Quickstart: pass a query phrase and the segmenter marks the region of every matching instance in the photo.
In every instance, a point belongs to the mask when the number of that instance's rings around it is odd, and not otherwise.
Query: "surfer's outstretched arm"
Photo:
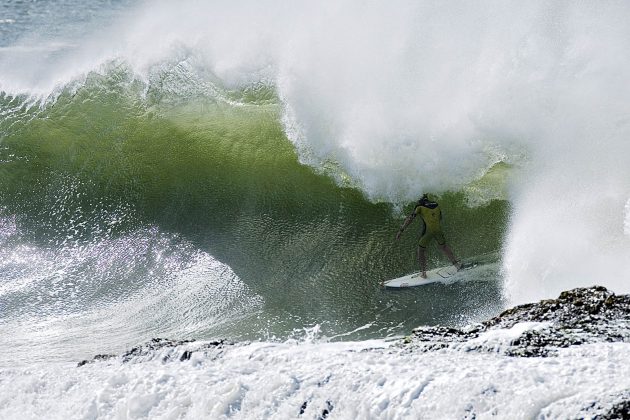
[[[396,235],[396,240],[399,240],[404,230],[414,219],[416,217],[416,213],[414,212],[415,213],[411,213],[405,220],[403,224],[399,230]]]

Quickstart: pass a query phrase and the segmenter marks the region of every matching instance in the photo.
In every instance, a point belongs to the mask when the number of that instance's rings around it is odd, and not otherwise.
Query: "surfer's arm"
[[[403,224],[397,233],[396,238],[398,240],[405,229],[415,218],[416,217],[416,213],[414,212],[408,216],[405,220]]]

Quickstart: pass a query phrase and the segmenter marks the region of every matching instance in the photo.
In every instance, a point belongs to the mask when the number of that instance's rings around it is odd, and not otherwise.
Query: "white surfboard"
[[[402,277],[382,282],[382,286],[390,288],[400,288],[420,286],[435,283],[449,283],[458,273],[460,274],[464,271],[472,269],[479,264],[475,262],[463,264],[462,269],[458,271],[453,265],[437,268],[426,272],[427,278],[422,278],[420,272],[413,273]]]

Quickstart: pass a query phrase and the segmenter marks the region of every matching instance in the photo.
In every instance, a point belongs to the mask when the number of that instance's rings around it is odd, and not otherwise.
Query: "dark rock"
[[[134,360],[143,361],[155,358],[159,353],[163,362],[167,362],[173,360],[185,361],[190,359],[193,351],[204,351],[210,349],[222,348],[223,345],[226,344],[224,340],[213,341],[204,343],[199,343],[194,350],[189,349],[185,349],[180,356],[179,351],[181,346],[197,343],[195,340],[174,340],[159,338],[154,338],[149,342],[139,346],[135,347],[121,355],[123,362],[128,362]]]
[[[598,396],[596,400],[585,406],[584,406],[580,412],[576,414],[575,418],[587,418],[595,420],[607,420],[630,419],[630,390],[615,394]]]
[[[308,405],[308,401],[304,401],[304,402],[301,407],[300,410],[299,415],[305,414],[304,413]]]
[[[326,406],[323,410],[321,415],[318,419],[318,420],[322,420],[327,418],[328,416],[332,411],[334,407],[331,401],[327,400],[326,402]]]
[[[606,413],[598,415],[591,417],[595,420],[609,420],[630,419],[630,400],[624,400],[612,406]]]
[[[224,341],[226,340],[219,340],[208,342],[197,342],[194,340],[174,340],[159,338],[154,338],[148,342],[133,348],[123,353],[120,358],[123,363],[152,360],[158,358],[164,363],[177,360],[181,362],[188,360],[192,357],[192,353],[199,351],[206,353],[210,350],[220,351],[223,347],[231,344]],[[78,363],[78,367],[91,363],[116,357],[115,355],[97,355],[91,360],[84,360]],[[182,349],[182,346],[187,347]]]
[[[123,362],[127,362],[135,358],[142,356],[146,356],[154,354],[158,350],[160,350],[169,347],[175,347],[189,343],[190,343],[194,340],[172,340],[159,338],[155,338],[150,341],[146,343],[139,346],[134,347],[121,355]]]
[[[499,351],[511,356],[530,357],[538,357],[553,356],[561,348],[588,343],[603,342],[630,342],[630,295],[616,295],[600,285],[588,288],[579,288],[562,292],[557,299],[549,299],[514,307],[506,310],[499,315],[483,322],[461,329],[438,326],[430,327],[421,327],[414,329],[411,338],[407,338],[401,345],[422,351],[434,351],[439,349],[455,347],[471,351]],[[542,324],[537,328],[524,331],[521,335],[497,349],[495,345],[473,344],[469,342],[489,330],[508,329],[525,322],[549,323]]]
[[[76,367],[80,367],[85,365],[89,363],[93,363],[97,361],[101,361],[110,359],[116,357],[116,355],[104,354],[98,354],[100,355],[95,355],[93,359],[91,360],[84,360],[78,363]]]
[[[630,399],[626,399],[616,403],[604,414],[594,417],[594,419],[600,420],[625,419],[630,419]]]
[[[317,418],[318,420],[322,420],[328,418],[334,407],[331,401],[327,399],[326,404],[321,413]],[[309,401],[304,401],[300,408],[299,415],[300,416],[304,414],[308,405]]]

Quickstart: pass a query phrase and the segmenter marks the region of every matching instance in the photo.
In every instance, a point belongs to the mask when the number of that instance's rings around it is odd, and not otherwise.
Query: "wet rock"
[[[630,391],[624,390],[601,395],[597,395],[579,394],[553,403],[543,410],[541,417],[548,418],[557,418],[578,419],[609,420],[630,419]],[[573,407],[577,407],[577,410],[572,410]]]
[[[625,398],[621,399],[608,407],[600,407],[599,413],[588,417],[594,420],[611,420],[626,419],[630,419],[630,395],[626,395]]]
[[[207,357],[210,350],[215,351],[214,357],[218,357],[224,346],[232,345],[224,340],[219,340],[207,342],[198,342],[194,340],[173,340],[161,338],[154,338],[148,342],[132,348],[119,356],[113,355],[97,355],[91,360],[84,360],[78,363],[78,367],[98,361],[119,357],[123,363],[148,361],[149,360],[159,359],[164,363],[172,361],[178,361],[183,362],[191,359],[194,352],[204,352]]]
[[[134,359],[141,357],[145,358],[156,354],[158,350],[163,350],[180,346],[193,342],[195,340],[172,340],[160,338],[155,338],[150,341],[141,345],[134,347],[121,355],[123,362],[128,362]],[[163,355],[163,361],[168,361],[171,356],[170,351]]]
[[[630,419],[630,395],[625,399],[617,402],[604,413],[600,415],[593,417],[593,419],[598,420],[626,419]]]
[[[562,292],[557,299],[549,299],[508,309],[499,315],[483,322],[462,329],[441,327],[441,326],[415,328],[411,337],[402,344],[421,351],[433,351],[445,348],[457,348],[469,351],[485,351],[500,352],[510,356],[527,357],[540,357],[553,356],[559,348],[599,342],[630,342],[630,295],[616,295],[601,285],[587,288],[579,288]],[[504,330],[506,339],[484,341],[491,331]],[[509,330],[525,324],[530,324],[532,328],[525,328],[516,338],[508,338],[512,335]]]
[[[300,415],[304,414],[308,405],[308,401],[304,401],[300,409],[299,414]]]
[[[97,361],[107,360],[116,357],[116,355],[106,354],[98,354],[100,355],[95,355],[93,359],[91,360],[84,360],[78,363],[76,367],[80,367],[90,363],[93,363]]]
[[[319,420],[323,420],[328,418],[334,407],[333,403],[329,400],[326,400],[325,405],[321,412],[317,418]],[[302,416],[305,413],[310,401],[311,400],[306,400],[308,401],[304,401],[300,408],[299,414],[298,417]]]
[[[180,360],[181,361],[189,360],[190,359],[192,355],[192,351],[187,350],[181,355]]]
[[[327,418],[332,411],[334,407],[331,401],[327,400],[326,402],[326,406],[322,411],[321,415],[318,418],[318,420],[322,420]]]

